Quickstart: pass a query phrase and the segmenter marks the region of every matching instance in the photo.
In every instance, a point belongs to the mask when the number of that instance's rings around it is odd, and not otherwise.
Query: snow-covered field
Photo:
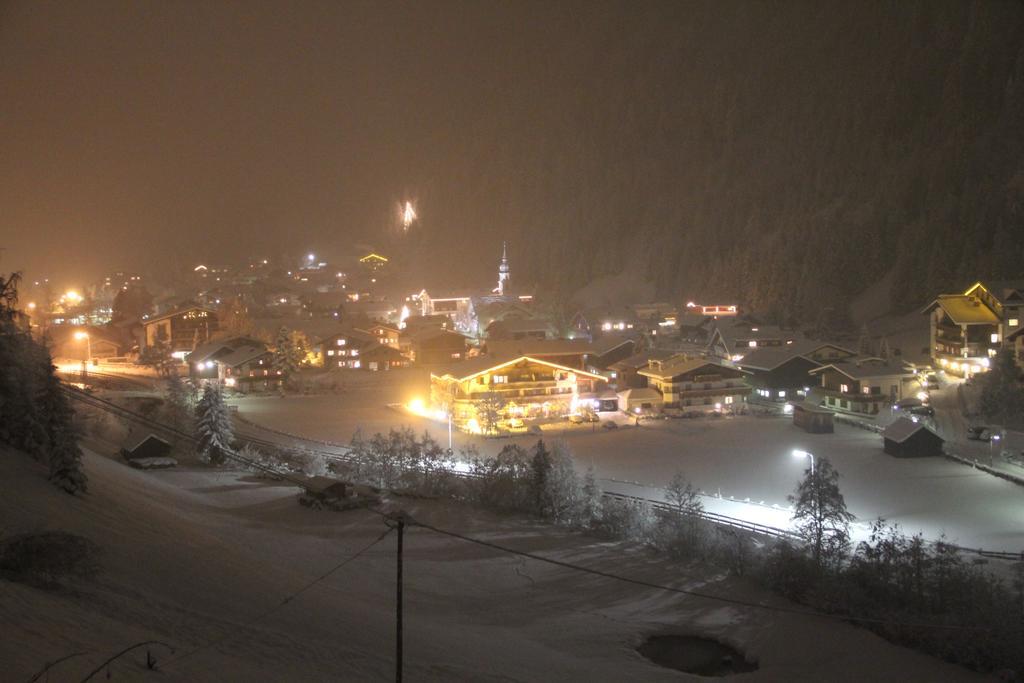
[[[1024,551],[1024,488],[943,458],[899,459],[884,454],[879,435],[837,422],[835,434],[811,435],[793,426],[788,418],[744,418],[653,421],[611,431],[586,427],[561,432],[549,438],[563,438],[582,467],[592,465],[607,489],[655,498],[678,470],[711,496],[704,499],[708,510],[773,526],[788,524],[787,497],[802,474],[807,462],[793,457],[793,449],[807,450],[817,457],[828,456],[841,474],[840,484],[850,510],[862,521],[857,532],[862,535],[870,521],[880,516],[900,524],[908,534],[920,531],[931,540],[945,534],[948,540],[971,548]],[[357,428],[368,434],[403,425],[429,431],[439,442],[447,443],[447,426],[388,408],[386,404],[407,401],[418,393],[415,378],[397,373],[389,383],[361,385],[338,395],[279,398],[270,396],[239,399],[239,413],[258,424],[309,437],[347,442]],[[510,439],[486,439],[456,433],[455,449],[472,442],[483,453],[495,453]],[[523,436],[511,440],[527,446],[538,438]]]
[[[146,671],[142,651],[113,664],[110,681],[268,681],[387,680],[393,678],[395,538],[390,536],[357,559],[262,619],[257,618],[383,533],[382,518],[369,512],[317,513],[296,504],[295,489],[232,472],[196,469],[143,472],[89,452],[84,460],[92,491],[83,498],[70,498],[45,482],[45,473],[25,455],[0,449],[0,517],[4,535],[57,528],[87,537],[102,547],[102,573],[67,590],[49,591],[0,580],[0,680],[26,681],[47,663],[69,654],[85,652],[54,667],[47,681],[78,681],[107,657],[136,642],[157,639],[174,646],[174,656],[155,646],[161,672]],[[677,681],[691,678],[649,663],[633,650],[644,635],[663,631],[719,636],[759,659],[760,669],[743,680],[786,681],[970,681],[984,678],[888,643],[864,630],[832,620],[728,605],[591,576],[486,549],[420,529],[406,533],[405,652],[406,680],[541,681]],[[402,501],[415,517],[439,526],[549,556],[639,578],[765,604],[786,604],[742,580],[725,578],[709,568],[676,566],[628,545],[611,543],[513,518],[500,518],[452,504]]]

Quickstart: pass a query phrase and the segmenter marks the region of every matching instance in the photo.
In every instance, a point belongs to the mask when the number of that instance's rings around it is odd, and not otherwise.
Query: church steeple
[[[504,296],[509,285],[510,273],[510,268],[507,256],[507,243],[503,241],[503,251],[501,261],[499,266],[498,283],[496,290],[498,294]]]

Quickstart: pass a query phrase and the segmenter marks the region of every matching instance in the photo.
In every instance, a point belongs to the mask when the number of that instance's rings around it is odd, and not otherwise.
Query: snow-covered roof
[[[649,388],[633,388],[627,389],[618,393],[619,397],[625,400],[655,400],[659,401],[663,400],[662,394],[656,390],[648,387]]]
[[[600,380],[606,380],[603,376],[556,363],[535,358],[527,355],[515,354],[504,356],[480,356],[458,362],[432,372],[434,377],[443,377],[447,376],[459,381],[465,381],[485,372],[498,369],[524,360],[573,373],[577,375]]]
[[[932,433],[937,438],[942,438],[929,429],[922,423],[913,421],[904,417],[900,417],[883,430],[882,435],[885,439],[898,443],[902,443],[919,431],[924,430]]]
[[[667,379],[687,373],[704,366],[711,366],[720,370],[730,370],[736,373],[748,375],[752,373],[740,368],[725,365],[712,359],[681,356],[666,363],[662,363],[660,367],[652,366],[639,370],[637,374],[660,379]]]
[[[493,340],[487,342],[487,351],[494,356],[511,355],[565,355],[588,354],[594,353],[594,348],[592,344],[583,340],[551,339],[522,339],[518,340]]]
[[[822,372],[830,368],[852,379],[857,380],[879,377],[900,376],[913,376],[912,372],[901,362],[880,361],[876,359],[870,359],[857,361],[857,359],[849,359],[808,370],[809,374],[814,375]]]
[[[744,355],[742,360],[736,362],[739,367],[767,371],[771,371],[796,358],[801,358],[816,365],[821,365],[817,361],[804,357],[800,351],[790,346],[781,346],[777,347],[759,347]]]
[[[923,312],[931,312],[936,306],[941,307],[953,322],[957,324],[996,324],[1000,322],[998,316],[976,296],[970,295],[941,295],[925,308]]]
[[[647,366],[650,360],[667,360],[676,354],[676,352],[662,349],[651,349],[633,355],[610,365],[609,369],[615,370],[630,369],[636,370]]]

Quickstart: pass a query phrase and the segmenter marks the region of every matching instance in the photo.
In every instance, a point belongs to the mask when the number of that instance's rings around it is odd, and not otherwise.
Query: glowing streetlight
[[[799,458],[809,458],[810,462],[810,472],[813,477],[814,473],[814,456],[809,452],[801,450],[795,449],[791,452],[793,456]]]
[[[406,201],[402,213],[402,221],[404,230],[408,230],[411,225],[417,218],[416,213],[410,201]]]
[[[315,261],[315,254],[310,252],[307,256],[307,260],[311,263]]]
[[[87,332],[83,331],[76,331],[74,334],[74,338],[79,341],[85,340],[87,345],[87,362],[91,362],[91,340],[90,336]]]

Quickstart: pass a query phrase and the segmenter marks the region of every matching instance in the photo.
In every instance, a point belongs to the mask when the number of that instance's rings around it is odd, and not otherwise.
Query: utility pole
[[[396,647],[395,652],[396,660],[395,664],[396,668],[395,679],[397,683],[401,683],[403,674],[403,551],[404,531],[408,517],[404,511],[399,510],[389,515],[388,520],[388,526],[397,530],[396,579]]]
[[[397,523],[397,579],[396,602],[396,683],[401,683],[403,671],[403,541],[405,520],[400,516]]]

